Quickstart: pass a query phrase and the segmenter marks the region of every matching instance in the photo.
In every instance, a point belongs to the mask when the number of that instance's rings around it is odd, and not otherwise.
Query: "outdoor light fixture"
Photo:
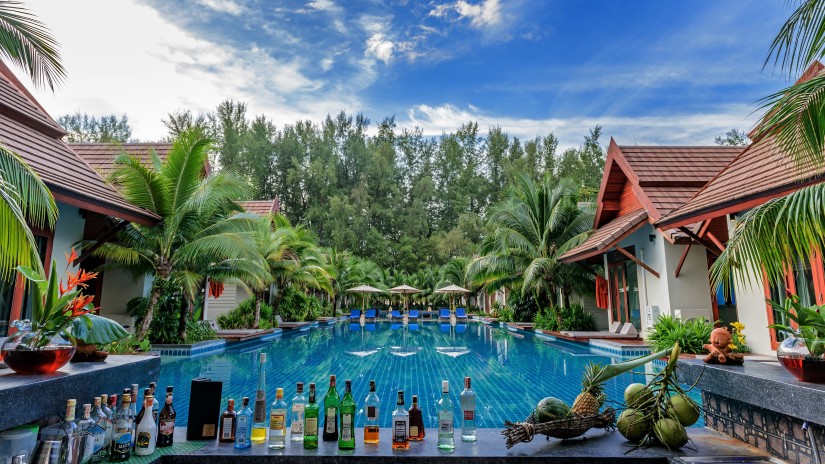
[[[656,235],[654,234],[649,234],[649,236],[648,237],[650,242],[655,242]]]

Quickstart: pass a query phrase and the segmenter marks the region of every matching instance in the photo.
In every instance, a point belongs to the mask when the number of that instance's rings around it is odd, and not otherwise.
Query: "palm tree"
[[[465,288],[471,291],[469,298],[468,304],[474,305],[475,301],[474,299],[481,287],[478,283],[468,271],[472,259],[468,257],[454,257],[447,262],[440,270],[440,281],[437,286],[439,287],[454,284]]]
[[[235,212],[241,210],[234,201],[246,195],[247,187],[243,180],[225,171],[201,176],[212,142],[198,130],[182,133],[175,141],[164,162],[153,152],[151,165],[145,165],[137,158],[122,153],[115,161],[116,168],[110,180],[118,186],[127,200],[160,216],[161,222],[151,228],[130,222],[119,235],[118,243],[105,243],[93,253],[107,260],[105,268],[121,268],[135,275],[153,275],[155,282],[149,295],[145,317],[136,335],[140,340],[147,334],[165,282],[169,281],[183,289],[192,302],[200,291],[207,275],[218,281],[231,280],[249,282],[255,274],[259,277],[266,266],[254,246],[254,235],[260,220],[258,215]]]
[[[58,44],[49,31],[22,3],[14,1],[2,1],[0,5],[0,56],[25,70],[37,86],[48,86],[51,90],[65,78],[65,71],[58,50]]]
[[[818,183],[765,203],[745,213],[738,221],[724,251],[711,268],[711,277],[714,284],[728,283],[735,279],[746,282],[752,279],[761,280],[763,269],[772,283],[782,282],[785,271],[801,256],[809,256],[815,251],[825,249],[825,183]],[[818,75],[762,99],[765,115],[754,130],[754,141],[769,137],[794,159],[798,169],[809,172],[822,167],[825,160],[825,75]],[[825,43],[822,39],[825,28],[825,0],[804,0],[782,27],[772,44],[765,65],[769,64],[773,57],[774,65],[780,65],[789,75],[800,73],[808,64],[825,56]]]
[[[558,261],[558,257],[584,240],[591,227],[593,219],[592,213],[578,209],[576,202],[578,188],[575,182],[569,179],[562,179],[557,182],[548,177],[537,183],[528,176],[520,175],[515,180],[515,185],[508,198],[492,210],[488,219],[489,234],[481,245],[481,255],[470,263],[468,272],[477,284],[490,291],[506,288],[519,288],[522,295],[533,294],[541,307],[548,306],[560,288],[567,284],[570,273],[565,271],[570,265]]]

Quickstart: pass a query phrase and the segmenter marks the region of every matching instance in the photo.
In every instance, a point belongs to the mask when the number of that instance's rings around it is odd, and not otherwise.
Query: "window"
[[[825,271],[820,253],[815,253],[808,259],[798,259],[792,269],[787,270],[784,282],[772,285],[765,279],[766,297],[780,304],[785,302],[788,293],[799,296],[800,304],[807,306],[820,305],[825,304],[822,297],[825,292]],[[767,303],[768,324],[781,324],[790,325],[791,321],[775,310],[771,305]],[[785,334],[770,328],[771,345],[774,350],[784,340]]]
[[[20,276],[15,276],[6,281],[0,281],[0,336],[7,336],[12,320],[21,319],[31,319],[31,303],[29,299],[28,287]],[[41,235],[34,235],[35,241],[41,261],[45,263],[48,253],[49,237]],[[15,297],[21,291],[21,298],[15,298]],[[22,307],[22,311],[18,310]]]

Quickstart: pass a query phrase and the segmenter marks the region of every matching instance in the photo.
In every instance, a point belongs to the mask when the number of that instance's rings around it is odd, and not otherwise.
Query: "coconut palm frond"
[[[45,86],[52,90],[65,79],[66,72],[62,64],[57,42],[45,25],[36,18],[21,2],[13,1],[0,2],[0,55],[26,71],[37,86]]]
[[[790,74],[797,74],[813,61],[822,57],[825,52],[825,8],[822,0],[803,0],[798,7],[784,24],[770,46],[764,65],[767,66],[773,58],[774,67],[778,65]]]

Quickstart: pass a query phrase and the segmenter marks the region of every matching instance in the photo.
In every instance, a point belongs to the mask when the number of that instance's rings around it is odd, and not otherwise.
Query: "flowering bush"
[[[748,353],[750,350],[746,343],[746,337],[744,333],[745,325],[738,321],[730,323],[732,336],[729,346],[733,353]]]

